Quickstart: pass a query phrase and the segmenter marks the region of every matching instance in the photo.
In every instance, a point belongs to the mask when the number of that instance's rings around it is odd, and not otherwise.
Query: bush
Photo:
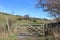
[[[33,22],[38,22],[35,20],[33,20]]]

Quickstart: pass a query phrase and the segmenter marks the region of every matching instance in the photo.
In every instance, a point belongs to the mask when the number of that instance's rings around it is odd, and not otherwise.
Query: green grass
[[[6,25],[7,21],[6,20],[6,16],[8,16],[9,20],[14,21],[16,21],[15,24],[22,25],[30,24],[33,23],[31,24],[41,23],[48,22],[45,20],[35,20],[38,22],[35,22],[27,20],[22,20],[20,21],[15,19],[22,18],[24,17],[20,16],[12,15],[7,14],[9,15],[5,14],[0,14],[0,25]]]

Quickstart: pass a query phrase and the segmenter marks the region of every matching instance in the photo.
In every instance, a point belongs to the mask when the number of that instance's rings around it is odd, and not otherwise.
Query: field
[[[42,20],[42,19],[37,19],[38,18],[34,19],[34,18],[31,18],[31,20],[26,20],[24,19],[24,16],[18,16],[18,15],[11,15],[12,14],[0,13],[0,40],[17,40],[17,38],[16,35],[12,35],[12,34],[16,34],[16,32],[17,30],[16,30],[16,25],[42,24],[41,23],[45,23],[48,22],[49,20],[45,20],[44,19]],[[12,30],[11,35],[8,35],[7,31],[6,30],[7,19],[8,19],[8,21],[10,21],[13,24],[10,26],[10,30]],[[18,29],[18,32],[20,30],[21,33],[22,31],[25,32],[26,29],[21,27],[21,29]],[[22,18],[22,20],[18,20],[19,18],[21,19]],[[6,16],[8,17],[6,18]],[[3,34],[5,34],[3,35]],[[13,32],[14,31],[14,32]],[[7,36],[8,36],[8,37]],[[7,37],[7,38],[6,38]]]
[[[4,13],[6,14],[0,13],[0,25],[5,25],[7,22],[6,17],[7,15],[8,19],[12,21],[13,22],[15,23],[13,24],[23,24],[21,25],[28,24],[32,24],[30,23],[34,24],[38,23],[42,23],[46,22],[45,23],[49,21],[47,20],[41,19],[37,20],[39,19],[35,19],[34,20],[36,20],[36,22],[31,21],[27,20],[22,19],[24,20],[18,20],[18,18],[24,18],[24,16],[21,16],[8,14]],[[31,20],[33,20],[33,17],[32,19],[31,17]]]

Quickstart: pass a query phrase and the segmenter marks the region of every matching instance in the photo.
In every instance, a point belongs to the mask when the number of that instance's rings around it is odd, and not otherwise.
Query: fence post
[[[10,34],[10,30],[9,25],[8,17],[6,16],[7,25],[8,33],[9,34]]]

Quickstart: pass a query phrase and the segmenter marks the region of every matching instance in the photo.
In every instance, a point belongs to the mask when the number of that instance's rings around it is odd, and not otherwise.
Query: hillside
[[[40,24],[40,23],[45,23],[48,22],[49,20],[46,19],[41,19],[41,18],[33,18],[33,17],[29,17],[28,15],[25,15],[26,16],[12,15],[12,14],[7,14],[7,13],[0,12],[0,40],[2,38],[4,39],[5,37],[8,37],[9,36],[9,34],[12,35],[12,34],[15,34],[15,35],[13,35],[14,36],[14,38],[12,37],[11,38],[9,37],[9,39],[13,38],[13,39],[17,39],[16,35],[19,34],[21,32],[21,33],[25,33],[26,32],[28,33],[28,31],[27,31],[27,26],[24,25],[29,25],[29,24]],[[8,19],[8,22],[9,22],[9,30],[8,30],[8,26],[6,24],[7,24],[7,19]],[[9,33],[9,31],[11,32]],[[7,18],[6,18],[7,15]],[[13,25],[13,24],[15,24]],[[12,24],[12,25],[11,25]],[[22,26],[21,26],[22,25]],[[11,34],[10,33],[11,33]],[[7,35],[8,34],[8,35]],[[4,38],[3,38],[4,37]],[[16,38],[15,37],[16,37]]]
[[[50,20],[44,19],[37,18],[33,18],[29,17],[31,18],[29,19],[24,16],[13,15],[1,12],[0,13],[0,25],[6,25],[7,20],[6,22],[6,16],[7,16],[9,20],[15,24],[22,25],[29,24],[32,23],[30,24],[42,23],[48,22]]]

